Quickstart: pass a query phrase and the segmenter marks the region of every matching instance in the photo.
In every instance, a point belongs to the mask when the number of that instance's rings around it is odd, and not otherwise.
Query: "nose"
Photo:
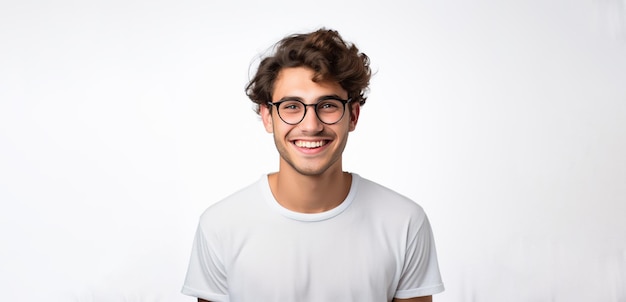
[[[299,123],[299,127],[304,131],[313,133],[321,131],[323,128],[323,124],[319,119],[315,110],[315,104],[309,104],[311,105],[306,105],[307,107],[303,120]]]

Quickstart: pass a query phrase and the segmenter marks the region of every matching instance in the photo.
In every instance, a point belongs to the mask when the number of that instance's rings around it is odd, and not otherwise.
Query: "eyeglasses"
[[[344,100],[333,97],[329,97],[324,99],[323,99],[314,104],[306,104],[299,100],[295,99],[286,99],[276,102],[268,102],[269,105],[276,106],[278,115],[282,121],[290,125],[295,125],[300,123],[306,115],[307,107],[313,106],[318,119],[323,123],[329,125],[335,124],[340,121],[345,113],[345,106],[353,100],[350,99]]]

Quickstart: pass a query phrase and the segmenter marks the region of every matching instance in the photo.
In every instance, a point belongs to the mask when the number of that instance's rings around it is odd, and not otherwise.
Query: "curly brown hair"
[[[257,104],[256,109],[257,114],[261,105],[265,105],[272,100],[272,95],[276,78],[282,68],[297,67],[308,67],[314,71],[313,81],[335,81],[348,92],[348,97],[362,106],[365,102],[371,75],[370,63],[368,56],[360,52],[354,44],[344,41],[337,31],[322,28],[310,33],[289,35],[274,45],[274,50],[273,54],[262,59],[255,75],[246,86],[246,93],[251,100]]]

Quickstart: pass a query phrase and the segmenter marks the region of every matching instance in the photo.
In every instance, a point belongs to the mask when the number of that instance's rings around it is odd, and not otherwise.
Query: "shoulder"
[[[372,211],[378,214],[387,214],[396,217],[405,217],[415,221],[421,221],[425,218],[426,214],[423,208],[414,200],[402,194],[383,185],[357,175],[358,179],[358,186],[356,198],[357,202],[367,207]]]
[[[359,180],[357,198],[364,199],[374,203],[377,205],[385,207],[397,207],[403,209],[411,209],[423,212],[422,207],[414,200],[402,194],[383,185],[365,178],[357,176]]]
[[[245,220],[260,207],[264,206],[263,176],[260,179],[244,187],[211,205],[200,215],[200,223],[203,225],[210,225],[213,227],[221,225],[225,226],[231,223],[235,223],[241,220]]]

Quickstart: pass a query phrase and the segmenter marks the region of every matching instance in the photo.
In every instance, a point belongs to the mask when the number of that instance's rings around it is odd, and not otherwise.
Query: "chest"
[[[232,301],[263,297],[268,301],[386,301],[390,300],[397,286],[404,259],[404,246],[401,234],[374,224],[337,221],[328,223],[280,223],[260,224],[234,235],[227,254],[233,256],[225,261],[228,278],[229,290],[233,295]]]

